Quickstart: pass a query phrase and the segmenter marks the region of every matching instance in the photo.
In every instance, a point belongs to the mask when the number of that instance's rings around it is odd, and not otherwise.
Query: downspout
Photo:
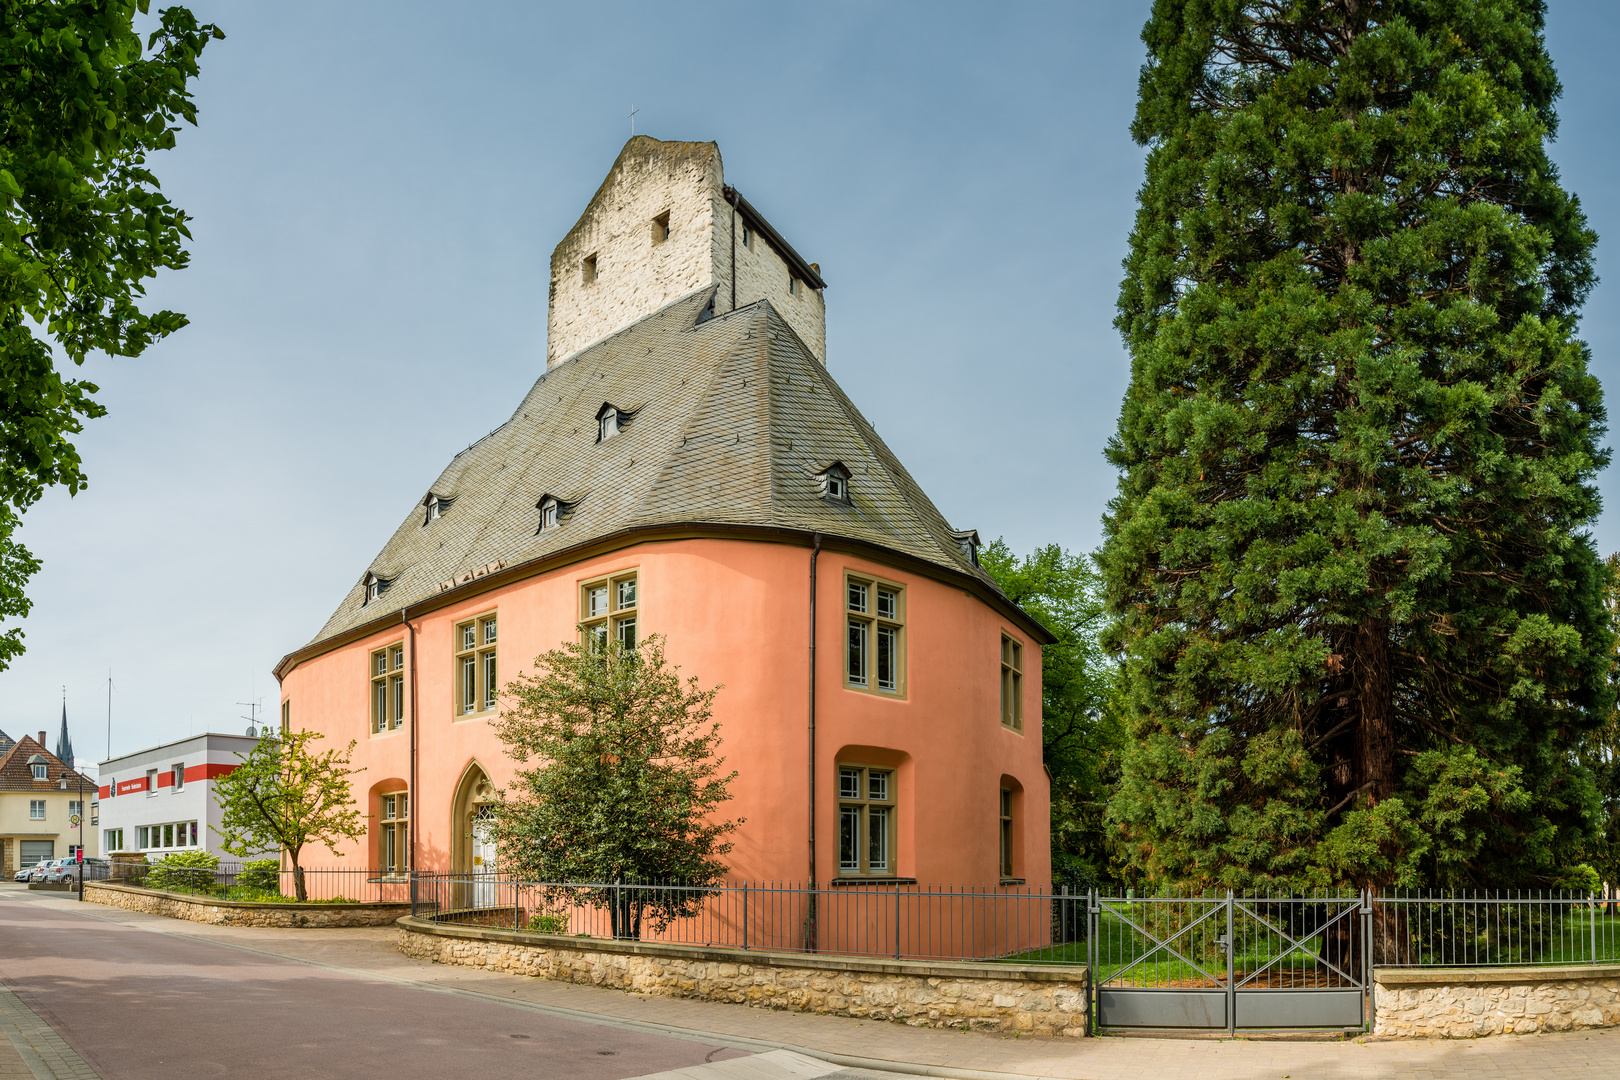
[[[414,884],[417,867],[416,852],[418,840],[418,829],[415,822],[420,794],[417,785],[418,742],[417,673],[414,625],[408,619],[408,607],[400,612],[408,634],[408,647],[410,691],[409,800],[407,823],[409,831],[409,841],[407,853],[409,871]]]
[[[806,946],[809,951],[816,951],[816,902],[818,885],[816,847],[816,801],[817,779],[816,756],[816,702],[817,566],[822,539],[818,531],[813,536],[809,573],[810,586],[809,617],[808,759],[808,833],[809,853],[808,866],[810,885]]]

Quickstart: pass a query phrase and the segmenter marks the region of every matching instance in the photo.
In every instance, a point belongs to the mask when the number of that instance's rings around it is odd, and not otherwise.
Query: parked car
[[[95,881],[110,878],[111,864],[109,860],[89,856],[82,864],[69,860],[64,860],[62,865],[47,870],[41,880],[46,883],[76,882],[82,872],[86,880]]]
[[[14,881],[20,883],[27,882],[35,867],[33,864],[18,870],[14,876]]]
[[[30,883],[42,881],[45,873],[51,869],[61,866],[69,860],[62,858],[58,858],[39,863],[28,872],[28,876],[24,879]]]

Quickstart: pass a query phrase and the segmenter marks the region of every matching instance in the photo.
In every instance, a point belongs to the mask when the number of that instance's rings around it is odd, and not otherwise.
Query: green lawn
[[[1497,914],[1484,925],[1458,924],[1458,913],[1437,905],[1409,909],[1407,964],[1460,966],[1532,964],[1543,965],[1620,961],[1620,915],[1577,907],[1564,910],[1558,918],[1549,918],[1546,908],[1526,907]],[[1095,976],[1100,982],[1118,978],[1119,984],[1146,986],[1214,986],[1198,969],[1224,980],[1227,961],[1220,942],[1226,931],[1224,913],[1217,913],[1185,933],[1176,934],[1209,908],[1190,905],[1136,905],[1126,909],[1132,920],[1162,940],[1169,938],[1178,958],[1166,947],[1156,945],[1117,913],[1105,910],[1098,919]],[[1330,967],[1322,964],[1323,937],[1307,937],[1305,948],[1295,947],[1253,918],[1240,912],[1233,921],[1238,948],[1232,962],[1240,983],[1246,974],[1264,971],[1271,980],[1335,980]],[[1017,953],[1000,959],[1015,963],[1087,963],[1091,954],[1090,942],[1076,941]]]

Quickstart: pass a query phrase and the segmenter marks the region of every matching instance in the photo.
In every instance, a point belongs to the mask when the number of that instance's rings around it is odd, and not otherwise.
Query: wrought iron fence
[[[299,877],[303,879],[302,898],[308,902],[408,903],[412,897],[408,876],[357,867],[306,867],[299,871],[237,863],[221,863],[215,868],[168,865],[161,859],[150,862],[117,861],[112,865],[111,881],[208,898],[263,902],[290,902],[300,900]]]
[[[712,886],[627,881],[590,883],[520,881],[501,874],[443,874],[415,873],[414,912],[442,921],[573,936],[666,942],[739,949],[944,960],[988,960],[1056,964],[1084,963],[1085,895],[1024,886],[944,886],[907,883],[853,883],[849,885],[734,881]]]
[[[1430,891],[1392,892],[1373,900],[1372,950],[1376,966],[1409,967],[1434,966],[1456,967],[1596,964],[1620,961],[1620,902],[1588,893],[1525,890],[1459,894]]]

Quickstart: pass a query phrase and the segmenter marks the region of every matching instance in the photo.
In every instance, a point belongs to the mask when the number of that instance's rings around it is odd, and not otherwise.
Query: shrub
[[[236,881],[239,887],[257,892],[279,894],[280,890],[280,858],[265,858],[242,863]]]
[[[205,892],[215,885],[219,860],[218,856],[203,850],[192,850],[173,853],[150,864],[144,883],[148,888],[172,891]]]
[[[528,923],[527,929],[536,932],[550,934],[563,934],[567,928],[567,921],[565,917],[560,915],[537,914],[531,917]]]

